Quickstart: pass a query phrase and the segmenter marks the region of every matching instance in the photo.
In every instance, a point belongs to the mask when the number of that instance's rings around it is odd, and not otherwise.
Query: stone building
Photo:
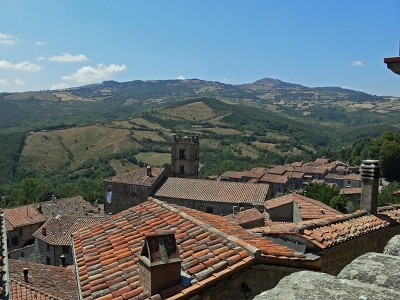
[[[270,193],[269,186],[265,184],[258,184],[235,182],[206,180],[202,179],[193,179],[169,177],[153,195],[158,199],[171,203],[199,210],[205,212],[220,215],[226,215],[231,214],[235,211],[245,210],[251,208],[256,208],[262,211],[264,210],[264,201],[269,198]]]
[[[197,178],[199,169],[199,142],[198,137],[194,136],[188,137],[179,137],[174,135],[172,144],[171,153],[171,170],[172,176],[188,178]]]
[[[120,174],[103,180],[103,185],[105,193],[104,210],[106,214],[115,214],[141,203],[151,196],[152,196],[154,191],[162,181],[166,175],[166,170],[163,168],[152,168],[150,165],[145,168],[140,168],[127,173]]]
[[[103,216],[82,216],[58,215],[51,218],[38,229],[33,235],[35,238],[34,253],[32,258],[37,258],[35,259],[47,265],[62,266],[70,265],[73,263],[71,245],[71,234],[82,227],[93,225],[93,224],[104,221],[107,217]]]

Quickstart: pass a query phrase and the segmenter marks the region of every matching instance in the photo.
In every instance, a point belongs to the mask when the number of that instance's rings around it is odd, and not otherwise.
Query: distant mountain
[[[213,98],[236,104],[244,104],[275,112],[293,118],[305,118],[320,121],[337,122],[348,125],[378,124],[385,123],[396,124],[399,120],[399,113],[400,105],[399,98],[374,96],[363,92],[335,87],[319,87],[313,88],[269,78],[264,78],[249,84],[234,85],[196,79],[178,80],[152,80],[144,81],[138,80],[126,82],[106,81],[101,83],[60,90],[17,93],[0,93],[0,108],[3,113],[3,117],[0,121],[0,130],[6,128],[11,131],[20,128],[30,129],[41,128],[50,128],[74,124],[91,124],[107,120],[122,118],[143,110],[156,109],[184,100],[188,100],[203,97]]]

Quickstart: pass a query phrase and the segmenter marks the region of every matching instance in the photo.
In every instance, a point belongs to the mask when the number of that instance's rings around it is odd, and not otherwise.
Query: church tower
[[[197,136],[185,137],[181,138],[174,135],[172,144],[171,163],[171,169],[172,175],[177,177],[192,178],[198,178],[199,158],[199,141]]]

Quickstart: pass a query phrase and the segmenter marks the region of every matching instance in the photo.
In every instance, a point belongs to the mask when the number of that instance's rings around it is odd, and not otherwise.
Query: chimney
[[[139,258],[139,283],[144,288],[144,292],[150,294],[150,296],[158,294],[163,290],[174,286],[181,283],[181,262],[175,238],[173,231],[160,230],[156,230],[153,232],[145,232],[145,238]]]
[[[233,206],[233,215],[236,215],[237,213],[237,206]]]
[[[86,212],[86,205],[83,205],[83,212]]]
[[[24,281],[28,283],[29,282],[28,277],[28,268],[26,267],[24,267],[23,270]]]
[[[361,174],[362,186],[360,208],[364,209],[373,214],[377,212],[378,196],[379,185],[380,171],[379,160],[363,160],[361,166]]]
[[[65,255],[61,255],[60,259],[61,257],[61,266],[65,267],[66,265],[66,260]]]
[[[42,230],[42,235],[45,236],[47,235],[47,232],[45,227],[43,227]]]
[[[146,169],[147,171],[147,176],[149,177],[153,177],[152,173],[152,169],[150,165],[147,165]]]

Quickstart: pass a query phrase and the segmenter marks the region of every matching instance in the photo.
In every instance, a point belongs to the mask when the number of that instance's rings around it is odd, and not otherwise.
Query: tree
[[[388,186],[384,187],[378,195],[378,206],[385,206],[393,204],[400,203],[400,197],[392,195],[393,192],[398,190],[400,188],[399,184],[394,183],[390,183]]]
[[[329,206],[343,213],[347,213],[347,208],[348,202],[344,195],[338,195],[336,196],[334,196],[331,200]]]
[[[325,183],[319,184],[321,183],[310,183],[302,194],[308,197],[313,199],[318,200],[328,205],[330,205],[332,198],[338,195],[339,195],[340,190],[338,187],[334,186],[330,186]]]
[[[396,180],[400,179],[400,144],[395,141],[385,141],[382,145],[380,149],[379,158],[381,166],[382,174],[385,177],[389,180]]]

